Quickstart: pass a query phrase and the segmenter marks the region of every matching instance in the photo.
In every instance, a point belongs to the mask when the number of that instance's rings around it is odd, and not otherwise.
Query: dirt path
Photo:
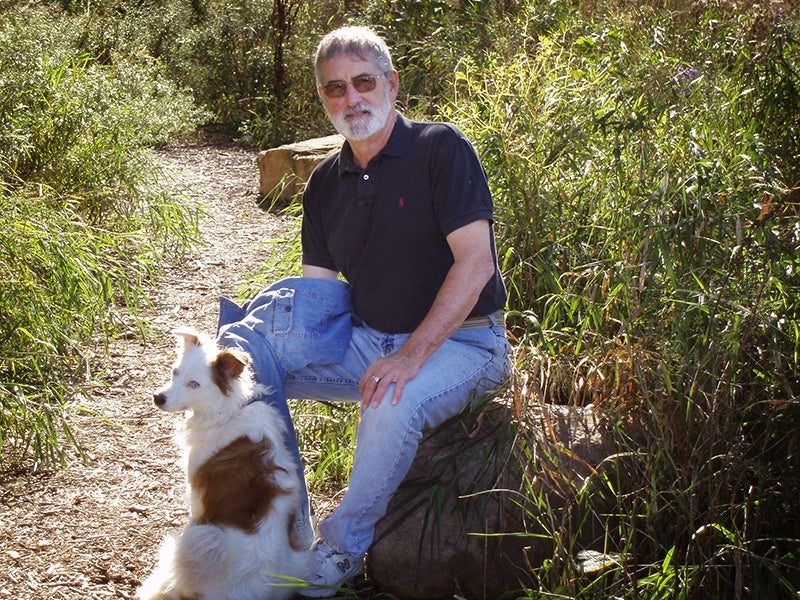
[[[231,146],[186,146],[161,152],[159,156],[172,175],[166,183],[172,193],[200,199],[212,216],[200,224],[205,249],[188,255],[182,264],[169,268],[158,291],[153,294],[153,309],[145,312],[152,325],[152,337],[145,342],[133,331],[112,347],[110,359],[101,361],[104,372],[95,374],[97,379],[112,382],[82,399],[75,420],[76,431],[87,452],[86,462],[75,461],[67,470],[50,474],[22,475],[0,482],[0,599],[72,599],[133,598],[138,585],[153,566],[157,546],[167,532],[177,530],[185,520],[184,486],[171,436],[179,416],[160,413],[152,405],[152,391],[167,379],[175,342],[168,330],[177,325],[191,325],[213,333],[216,324],[218,295],[235,296],[238,283],[265,262],[270,250],[263,242],[276,236],[288,226],[280,217],[262,212],[256,205],[258,176],[254,152]]]

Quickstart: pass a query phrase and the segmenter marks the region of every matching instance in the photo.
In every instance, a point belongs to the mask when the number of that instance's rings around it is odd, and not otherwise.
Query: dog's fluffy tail
[[[172,597],[166,592],[173,586],[175,578],[174,560],[176,541],[176,537],[168,536],[164,541],[160,549],[158,561],[154,570],[137,591],[136,598],[140,600],[172,600]]]
[[[208,598],[223,597],[224,592],[220,589],[220,596],[215,595],[214,588],[222,583],[216,576],[226,557],[225,533],[218,527],[207,525],[188,525],[180,536],[171,536],[166,538],[160,550],[158,565],[136,593],[139,600],[179,600],[197,598],[199,590],[203,590],[203,596]]]

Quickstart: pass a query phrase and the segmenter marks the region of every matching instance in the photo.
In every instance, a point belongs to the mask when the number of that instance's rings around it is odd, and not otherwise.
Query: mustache
[[[342,115],[346,117],[357,113],[361,113],[365,112],[371,115],[374,113],[372,107],[366,104],[361,103],[351,107],[343,109]]]

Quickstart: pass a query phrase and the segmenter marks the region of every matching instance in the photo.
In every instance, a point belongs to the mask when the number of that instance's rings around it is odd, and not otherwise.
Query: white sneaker
[[[326,598],[334,596],[349,579],[361,573],[364,569],[363,558],[353,558],[332,545],[323,538],[319,538],[312,547],[312,571],[307,580],[309,586],[298,590],[300,595],[307,598]]]

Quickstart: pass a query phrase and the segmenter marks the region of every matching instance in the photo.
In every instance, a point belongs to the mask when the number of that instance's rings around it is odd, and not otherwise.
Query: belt
[[[496,322],[500,325],[504,327],[504,315],[502,310],[498,310],[490,315],[467,318],[459,328],[459,330],[489,327],[493,325],[491,317],[495,317]]]

